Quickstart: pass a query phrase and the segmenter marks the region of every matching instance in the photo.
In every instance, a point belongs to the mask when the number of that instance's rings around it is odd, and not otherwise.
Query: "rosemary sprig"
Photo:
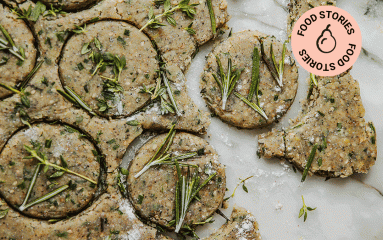
[[[316,151],[318,147],[318,144],[315,144],[312,148],[311,152],[308,159],[302,176],[301,182],[304,182],[307,176],[308,172],[315,157]]]
[[[40,170],[41,164],[37,164],[36,168],[35,169],[34,173],[29,185],[26,196],[23,202],[19,208],[22,212],[25,209],[31,193],[34,186]]]
[[[207,0],[207,4],[209,11],[210,18],[211,22],[211,27],[213,35],[216,35],[216,25],[215,16],[212,4],[212,1],[211,0]]]
[[[234,92],[235,97],[236,96],[249,106],[254,110],[260,114],[261,116],[267,120],[268,120],[268,118],[266,114],[263,110],[263,109],[258,106],[254,103],[249,101],[245,97],[240,94],[236,92]]]
[[[259,107],[259,95],[258,97],[259,91],[259,85],[260,77],[259,79],[260,67],[260,57],[259,52],[257,47],[254,47],[253,54],[252,74],[252,79],[250,88],[249,93],[247,98],[251,103],[254,94],[255,92],[256,98],[256,103]]]
[[[234,66],[233,68],[231,58],[228,58],[228,67],[227,74],[225,75],[219,56],[215,56],[219,68],[219,72],[220,78],[218,78],[216,74],[212,73],[213,76],[219,87],[221,91],[222,101],[222,110],[225,110],[227,101],[237,82],[243,70],[243,69],[239,70]]]
[[[263,59],[268,67],[272,75],[277,82],[280,87],[283,87],[283,83],[282,79],[283,79],[284,66],[286,50],[286,45],[288,42],[287,40],[283,43],[282,58],[279,62],[279,64],[277,64],[273,50],[273,45],[271,42],[270,49],[270,53],[271,59],[266,55],[264,49],[263,41],[261,38],[261,51]]]
[[[165,138],[165,139],[161,145],[157,150],[155,154],[147,164],[143,169],[147,169],[145,170],[149,169],[145,167],[155,160],[160,158],[167,152],[171,145],[176,132],[175,128],[175,124],[174,124],[169,131],[169,132]],[[140,172],[135,175],[135,178],[138,178],[144,171],[141,170]]]
[[[244,191],[248,193],[248,191],[245,185],[245,182],[250,179],[254,177],[255,176],[252,176],[248,177],[244,179],[240,179],[240,181],[235,188],[232,194],[228,197],[223,200],[224,201],[229,200],[227,199],[233,198],[238,187],[242,184],[243,184],[242,187],[244,190]]]
[[[171,158],[171,154],[167,154],[161,158],[154,160],[144,166],[144,167],[140,172],[135,175],[135,179],[139,177],[150,168],[155,166],[162,165],[175,165],[175,161],[189,159],[199,154],[196,152],[190,152],[192,153],[188,153],[179,155],[172,157]],[[188,166],[196,168],[199,166],[195,165],[186,163],[180,163],[181,166]]]
[[[7,40],[0,38],[0,48],[6,50],[7,50],[12,54],[18,58],[22,61],[25,61],[25,53],[23,48],[18,48],[15,44],[12,38],[5,28],[0,24],[0,30],[4,36]],[[11,46],[8,46],[9,45]]]
[[[298,218],[300,218],[303,214],[304,216],[304,222],[306,221],[307,217],[307,212],[309,211],[313,211],[317,208],[315,207],[316,208],[307,207],[304,200],[303,195],[302,196],[301,195],[303,204],[302,208],[300,210]]]
[[[22,211],[23,211],[28,208],[34,205],[38,204],[47,200],[53,197],[62,192],[68,188],[69,188],[69,185],[65,185],[41,197],[26,205],[22,207],[19,207],[19,210]]]
[[[47,167],[52,167],[57,170],[62,171],[75,175],[88,181],[94,184],[97,184],[97,182],[87,177],[75,172],[70,170],[66,167],[63,167],[55,164],[48,161],[46,155],[40,151],[40,147],[36,148],[38,149],[32,149],[34,148],[26,145],[24,145],[25,150],[31,155],[27,157],[24,158],[27,159],[36,159],[41,162],[39,163],[45,165],[44,170],[45,172],[47,169]]]
[[[183,0],[179,2],[179,4],[173,7],[171,5],[170,0],[165,0],[164,3],[164,11],[162,14],[155,16],[154,13],[153,7],[149,7],[148,20],[149,18],[148,22],[138,31],[141,31],[148,27],[154,29],[156,29],[160,27],[166,25],[159,21],[160,18],[165,17],[169,24],[176,26],[176,23],[177,24],[175,20],[172,16],[175,11],[179,9],[183,12],[187,14],[190,18],[194,18],[194,16],[196,13],[195,6],[199,5],[197,4],[189,4],[190,0]]]
[[[79,95],[78,95],[72,90],[69,87],[65,86],[64,89],[65,91],[60,90],[62,89],[56,89],[58,93],[62,95],[65,98],[74,104],[80,106],[87,111],[92,115],[96,115],[97,114],[93,112],[92,108],[91,108],[83,101]]]
[[[178,179],[176,186],[176,225],[175,232],[178,233],[183,225],[183,222],[186,216],[187,211],[191,203],[202,188],[207,185],[210,180],[215,177],[217,173],[212,174],[200,185],[200,178],[196,170],[192,175],[188,166],[187,176],[182,176],[180,165],[179,165],[177,160],[175,160],[176,167]]]
[[[156,87],[152,87],[148,88],[144,85],[142,87],[140,91],[140,93],[147,93],[151,94],[151,99],[154,100],[158,98],[160,99],[161,110],[161,114],[174,113],[175,113],[179,116],[183,114],[180,112],[174,97],[173,92],[170,86],[168,78],[166,76],[166,71],[163,66],[162,66],[159,71],[161,78],[158,78],[157,81]]]

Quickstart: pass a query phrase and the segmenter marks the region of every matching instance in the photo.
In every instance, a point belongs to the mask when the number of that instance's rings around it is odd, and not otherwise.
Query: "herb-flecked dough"
[[[19,48],[23,48],[26,56],[24,61],[20,62],[18,58],[6,51],[0,51],[0,62],[7,60],[5,64],[0,64],[0,82],[9,86],[13,86],[23,81],[24,79],[32,70],[35,64],[37,55],[37,51],[34,45],[35,40],[32,33],[26,24],[22,19],[17,19],[16,15],[12,13],[10,9],[0,4],[0,23],[9,34],[12,38],[15,44]],[[0,98],[4,97],[11,94],[11,92],[0,87]],[[4,35],[0,31],[0,38],[6,39]]]
[[[302,103],[302,109],[300,113],[296,118],[292,120],[289,128],[282,130],[275,130],[259,136],[259,153],[267,158],[274,157],[279,157],[287,159],[294,164],[297,168],[302,170],[308,168],[308,175],[315,174],[327,177],[340,177],[344,178],[356,173],[367,173],[370,167],[374,165],[377,157],[376,134],[374,126],[372,122],[367,123],[364,118],[365,110],[363,106],[358,82],[350,76],[350,71],[341,75],[332,77],[317,77],[318,86],[313,88],[309,93],[307,97]],[[315,154],[312,163],[308,166],[309,155],[313,150]]]
[[[174,166],[165,165],[152,167],[136,179],[135,176],[146,164],[153,156],[158,148],[165,139],[165,134],[156,137],[150,140],[138,151],[129,168],[128,185],[128,193],[132,203],[138,214],[142,217],[158,224],[164,227],[171,221],[175,219],[175,185],[177,181],[177,174]],[[190,225],[193,223],[202,222],[212,215],[221,206],[225,192],[226,184],[225,171],[224,166],[218,162],[218,156],[214,149],[204,140],[199,137],[186,133],[177,133],[169,150],[169,152],[177,154],[183,154],[187,152],[203,151],[203,155],[194,157],[184,161],[179,161],[180,163],[185,162],[192,164],[198,165],[199,174],[201,177],[201,184],[210,174],[218,173],[199,193],[201,201],[193,201],[188,210],[184,223]],[[195,171],[192,167],[190,171]]]
[[[260,41],[263,41],[265,55],[270,58],[270,45],[273,44],[273,50],[277,62],[281,61],[283,45],[273,37],[267,35],[256,31],[251,30],[236,33],[219,43],[207,57],[207,61],[201,81],[201,93],[211,111],[224,121],[234,126],[242,128],[258,128],[266,126],[278,121],[288,110],[292,104],[295,98],[298,86],[298,71],[290,52],[286,50],[286,56],[284,60],[283,85],[281,88],[270,72],[269,68],[262,59]],[[216,56],[218,56],[222,64],[225,74],[228,68],[228,59],[232,59],[232,65],[239,69],[243,70],[232,93],[228,98],[225,111],[222,108],[222,98],[220,88],[213,76],[213,73],[218,76],[219,71]],[[259,71],[259,100],[260,106],[264,111],[269,119],[267,120],[247,105],[233,93],[236,92],[246,97],[249,92],[252,79],[252,75],[253,53],[254,47],[257,47],[261,57]],[[253,94],[252,102],[256,102],[256,94]]]
[[[133,26],[127,23],[119,21],[101,21],[87,26],[87,32],[75,35],[69,39],[63,51],[63,55],[59,65],[62,83],[76,92],[93,109],[99,114],[106,116],[127,116],[142,108],[149,99],[149,96],[140,92],[142,86],[153,86],[157,75],[156,71],[159,67],[156,58],[157,54],[149,38]],[[116,76],[111,66],[107,66],[102,73],[100,69],[95,73],[96,64],[89,59],[92,53],[109,53],[116,55],[120,58],[125,57],[126,61],[126,66],[121,72],[118,82],[125,92],[119,94],[121,101],[106,100],[111,107],[108,111],[99,112],[98,99],[107,99],[105,96],[104,83],[107,78],[115,78]],[[82,54],[83,45],[89,43],[90,52]],[[101,45],[100,50],[94,42],[99,41]]]
[[[40,151],[44,153],[49,161],[58,165],[62,165],[61,157],[64,159],[69,169],[86,176],[97,182],[100,174],[100,166],[92,152],[96,150],[91,142],[85,138],[79,138],[79,134],[66,126],[45,124],[36,124],[31,128],[22,130],[15,134],[7,143],[0,156],[1,174],[0,179],[5,182],[0,185],[0,192],[8,202],[16,208],[22,204],[24,200],[33,175],[39,161],[35,159],[24,159],[29,155],[23,145],[34,147],[41,146]],[[71,188],[64,191],[50,199],[26,209],[22,212],[29,216],[48,219],[65,217],[69,214],[77,213],[87,205],[93,199],[98,186],[77,176],[67,173],[55,178],[51,176],[58,171],[50,167],[45,174],[42,166],[40,171],[30,197],[29,202],[39,198],[66,184],[71,180]]]

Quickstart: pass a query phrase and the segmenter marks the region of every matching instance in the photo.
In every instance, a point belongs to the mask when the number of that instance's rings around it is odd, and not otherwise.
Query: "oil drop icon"
[[[336,40],[332,34],[331,30],[329,29],[330,25],[330,23],[322,32],[321,34],[317,40],[317,49],[323,53],[331,53],[336,47]]]

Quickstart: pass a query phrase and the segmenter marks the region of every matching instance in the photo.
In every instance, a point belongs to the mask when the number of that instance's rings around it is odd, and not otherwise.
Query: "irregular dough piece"
[[[249,240],[260,240],[261,238],[258,227],[258,223],[256,221],[254,216],[243,208],[239,207],[235,205],[232,212],[230,221],[226,223],[214,233],[208,237],[202,239],[205,240],[235,240],[240,239],[240,240],[244,239]]]
[[[329,77],[317,77],[318,83],[318,87],[314,87],[311,96],[302,102],[302,109],[297,118],[293,120],[289,128],[280,131],[274,130],[273,131],[259,136],[259,153],[267,158],[274,157],[286,158],[301,170],[305,168],[308,157],[315,143],[319,145],[313,162],[310,169],[309,174],[314,173],[321,176],[332,177],[347,177],[351,175],[355,172],[360,173],[367,173],[368,169],[375,164],[377,153],[376,138],[376,134],[372,123],[366,123],[363,117],[365,112],[361,100],[359,86],[358,82],[352,78],[349,71],[339,76]]]
[[[4,64],[0,66],[0,83],[2,83],[12,87],[18,83],[22,82],[23,80],[29,73],[34,67],[36,60],[37,55],[37,51],[34,45],[35,40],[32,33],[26,24],[22,19],[17,19],[16,15],[12,13],[10,9],[0,4],[0,23],[11,36],[15,44],[18,48],[22,47],[25,51],[26,59],[20,67],[17,63],[19,59],[17,57],[6,51],[0,51],[0,62],[4,58],[8,58],[8,61]],[[11,92],[0,87],[0,98],[4,97],[11,94]],[[5,36],[0,32],[0,37],[5,40],[6,40]]]
[[[330,0],[326,1],[320,0],[290,0],[290,4],[288,5],[289,9],[289,15],[287,21],[287,36],[290,36],[294,26],[297,21],[303,14],[309,10],[314,7],[329,5],[330,6],[336,6],[336,0]]]
[[[265,50],[265,54],[270,58],[270,45],[273,44],[273,50],[278,63],[282,57],[282,51],[283,45],[274,38],[260,32],[248,30],[234,34],[217,45],[207,58],[207,63],[205,67],[201,82],[201,93],[210,109],[224,121],[237,127],[244,128],[256,128],[263,127],[277,121],[287,112],[294,100],[298,86],[298,71],[290,52],[286,51],[284,75],[283,76],[283,88],[279,87],[277,82],[273,77],[264,61],[260,60],[260,79],[259,88],[260,92],[259,97],[260,105],[267,115],[268,119],[267,121],[258,113],[233,94],[237,92],[243,96],[247,97],[250,88],[252,77],[252,68],[253,50],[256,46],[262,59],[261,52],[260,39],[262,39]],[[228,58],[230,57],[232,61],[232,65],[239,69],[244,69],[235,87],[226,104],[226,109],[222,111],[222,100],[220,89],[212,74],[214,73],[220,78],[215,55],[220,58],[225,74],[227,73]],[[254,93],[252,101],[256,103],[256,97]]]
[[[177,179],[176,171],[174,166],[156,166],[150,168],[138,178],[134,177],[146,164],[153,156],[159,147],[163,142],[167,134],[162,134],[148,141],[138,152],[135,158],[130,162],[128,181],[128,193],[134,207],[139,215],[143,218],[159,224],[164,227],[171,221],[175,219],[175,194],[174,190]],[[212,215],[219,207],[222,203],[226,187],[225,168],[218,161],[218,155],[215,151],[206,141],[199,137],[186,133],[177,133],[174,138],[173,143],[169,149],[169,153],[183,154],[189,152],[195,152],[204,148],[204,153],[200,156],[196,156],[182,162],[198,165],[199,176],[201,177],[200,184],[211,174],[218,173],[199,193],[201,200],[192,202],[188,210],[184,223],[190,225],[193,223],[202,222]],[[192,167],[190,171],[195,171]]]

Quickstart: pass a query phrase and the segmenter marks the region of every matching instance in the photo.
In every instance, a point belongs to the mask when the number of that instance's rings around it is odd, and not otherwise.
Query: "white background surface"
[[[355,1],[339,0],[337,6],[349,12],[357,21],[362,31],[363,39],[363,47],[369,55],[362,52],[352,71],[352,76],[359,81],[363,103],[366,110],[366,119],[374,122],[377,132],[378,155],[376,163],[367,175],[360,174],[344,179],[332,179],[326,182],[320,177],[308,177],[304,184],[300,184],[301,172],[294,173],[291,167],[277,159],[258,159],[256,154],[258,134],[271,130],[238,130],[214,118],[205,138],[220,153],[220,160],[226,167],[228,197],[240,180],[253,175],[255,176],[246,183],[249,193],[245,193],[239,186],[234,198],[229,201],[230,207],[222,212],[230,216],[233,204],[245,207],[258,219],[262,239],[383,239],[383,198],[378,191],[368,186],[369,185],[383,192],[383,163],[381,158],[383,121],[383,0],[359,0]],[[248,29],[257,30],[275,36],[282,41],[286,39],[287,0],[228,0],[228,13],[232,16],[228,24],[236,32]],[[212,50],[213,42],[202,47],[190,67],[186,75],[189,94],[200,108],[209,111],[200,95],[199,83],[205,62],[205,56]],[[300,108],[299,100],[306,96],[308,87],[306,80],[308,74],[300,67],[298,93],[292,108],[276,127],[288,126],[288,119],[296,116]],[[200,237],[206,236],[224,223],[224,219],[215,214],[216,222],[200,229],[197,233]],[[305,196],[306,206],[317,207],[315,211],[309,212],[307,221],[303,223],[303,217],[298,220],[298,213],[302,206],[301,195]],[[365,15],[369,6],[369,12]]]

